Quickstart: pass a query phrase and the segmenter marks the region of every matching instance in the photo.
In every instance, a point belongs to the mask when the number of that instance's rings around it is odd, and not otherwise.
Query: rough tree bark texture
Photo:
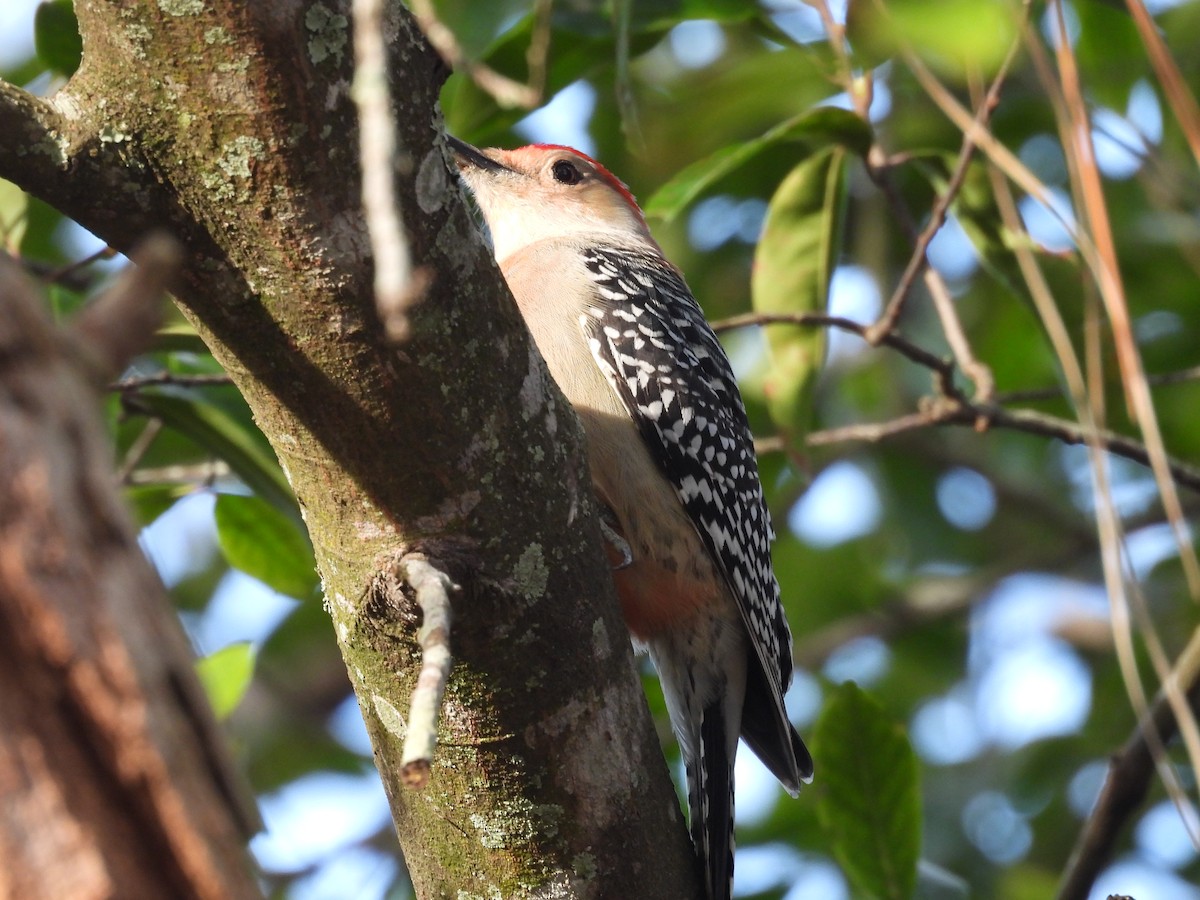
[[[677,804],[643,700],[599,545],[578,422],[547,375],[488,254],[475,234],[446,161],[435,102],[444,72],[402,6],[391,8],[389,41],[401,147],[400,198],[416,264],[431,273],[431,287],[413,319],[413,338],[399,349],[386,346],[370,297],[370,264],[359,207],[348,2],[285,0],[251,3],[192,0],[76,0],[85,49],[82,69],[47,103],[0,85],[0,174],[55,205],[122,250],[153,226],[165,227],[185,245],[187,257],[176,297],[250,404],[296,490],[313,541],[335,631],[372,738],[410,870],[420,896],[686,897],[697,893],[694,866]],[[455,662],[430,786],[418,794],[401,789],[398,775],[404,714],[417,666],[412,605],[381,576],[400,554],[414,549],[447,563],[463,588],[455,610]]]
[[[55,330],[15,264],[0,255],[0,859],[0,898],[198,897],[212,900],[260,896],[244,846],[255,825],[238,800],[221,737],[193,670],[191,651],[161,586],[138,545],[133,525],[115,487],[109,439],[97,419],[97,389],[83,379],[112,374],[105,334],[150,339],[151,331],[123,318],[132,307],[109,309],[109,322],[92,316],[91,340]],[[132,298],[153,310],[161,297],[162,281],[150,298]],[[100,363],[87,372],[81,362]]]

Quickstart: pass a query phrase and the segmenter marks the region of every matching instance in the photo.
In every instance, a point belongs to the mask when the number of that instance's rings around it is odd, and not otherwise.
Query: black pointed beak
[[[447,134],[447,139],[460,169],[470,167],[495,172],[507,172],[511,171],[505,166],[489,157],[473,146],[462,141],[451,135]]]

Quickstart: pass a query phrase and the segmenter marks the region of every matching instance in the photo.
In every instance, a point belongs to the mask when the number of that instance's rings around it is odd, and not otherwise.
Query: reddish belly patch
[[[677,626],[680,621],[691,618],[717,601],[713,587],[686,577],[651,560],[643,559],[613,573],[623,617],[627,627],[636,638],[645,641]],[[620,560],[611,560],[615,566]]]

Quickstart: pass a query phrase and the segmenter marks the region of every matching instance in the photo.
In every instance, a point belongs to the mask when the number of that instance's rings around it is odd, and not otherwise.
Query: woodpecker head
[[[480,150],[455,138],[447,136],[461,174],[474,195],[491,232],[496,258],[501,262],[519,250],[544,239],[569,236],[573,234],[604,235],[625,242],[643,243],[658,251],[642,213],[628,188],[604,167],[581,152],[565,146],[541,144],[510,150],[490,149]]]

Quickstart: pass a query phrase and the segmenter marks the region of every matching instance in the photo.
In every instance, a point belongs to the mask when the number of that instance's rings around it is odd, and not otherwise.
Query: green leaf
[[[0,248],[5,248],[12,252],[17,251],[23,238],[27,224],[28,195],[13,183],[0,179]]]
[[[751,286],[753,307],[757,312],[771,314],[818,313],[827,309],[830,280],[840,249],[844,207],[846,152],[840,146],[824,149],[797,166],[784,180],[770,202],[761,239],[756,250]],[[825,329],[808,326],[772,325],[766,331],[772,362],[763,387],[771,417],[793,444],[801,443],[811,424],[814,391],[825,351]]]
[[[209,353],[208,348],[192,326],[186,323],[172,323],[163,326],[157,332],[154,339],[152,350],[156,352],[181,352],[205,355]]]
[[[1017,29],[1016,18],[1009,4],[976,0],[940,0],[933,8],[927,0],[893,0],[885,6],[874,4],[858,4],[849,24],[849,36],[861,65],[871,67],[910,48],[932,66],[948,76],[964,80],[969,72],[978,71],[989,77],[996,72],[1013,42]]]
[[[220,719],[227,717],[240,703],[251,681],[254,672],[255,654],[250,642],[237,642],[196,661],[196,670],[216,715]]]
[[[747,3],[742,0],[640,0],[636,6],[639,17],[644,21],[660,29],[668,28],[684,21],[699,19],[728,23],[743,21],[761,16],[761,11],[755,4]]]
[[[921,810],[917,760],[902,727],[891,720],[877,702],[850,681],[832,690],[814,731],[812,746],[821,788],[816,810],[830,841],[830,849],[852,883],[855,897],[907,900],[913,896],[920,848]]]
[[[315,596],[318,586],[313,552],[307,537],[295,522],[259,497],[221,494],[216,499],[215,514],[219,544],[230,565],[256,578],[280,593],[303,600]]]
[[[242,425],[222,409],[201,399],[165,388],[153,391],[146,390],[130,396],[125,401],[128,408],[160,419],[169,427],[183,434],[228,463],[235,473],[258,495],[289,515],[298,515],[292,491],[275,459]]]
[[[34,21],[35,48],[39,58],[47,67],[60,74],[70,76],[78,69],[82,54],[82,42],[72,0],[44,0],[37,8]]]
[[[995,896],[1000,900],[1053,900],[1057,895],[1061,874],[1029,862],[1025,862],[1003,870],[999,877]]]
[[[657,191],[644,206],[646,215],[670,221],[713,184],[748,162],[768,147],[784,141],[801,143],[811,153],[835,145],[845,147],[860,155],[866,155],[873,140],[870,126],[855,114],[835,107],[820,107],[779,124],[753,140],[725,147],[708,157],[686,167]]]

